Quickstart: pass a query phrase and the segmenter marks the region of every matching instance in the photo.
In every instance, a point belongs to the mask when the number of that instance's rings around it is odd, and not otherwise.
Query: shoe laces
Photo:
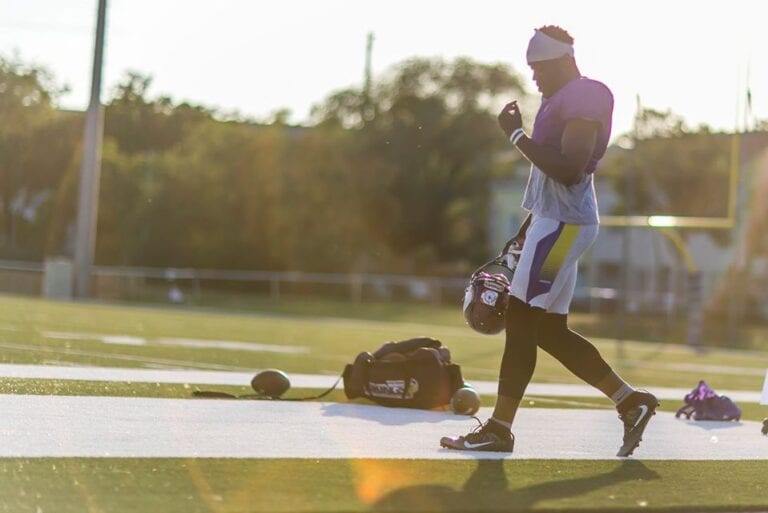
[[[474,428],[473,428],[471,432],[475,433],[483,429],[485,426],[490,420],[488,421],[484,424],[478,417],[474,416],[472,416],[472,420],[473,418],[478,424],[479,425]]]
[[[476,416],[471,416],[478,424],[467,434],[465,438],[470,439],[474,439],[481,436],[485,434],[485,429],[490,421],[490,419],[484,423]]]

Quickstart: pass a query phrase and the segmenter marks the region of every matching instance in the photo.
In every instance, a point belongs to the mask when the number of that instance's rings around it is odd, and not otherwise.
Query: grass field
[[[513,461],[202,459],[15,458],[0,460],[0,511],[115,512],[142,511],[383,511],[540,510],[731,511],[768,509],[768,458],[751,461]],[[170,368],[250,371],[272,366],[290,373],[338,374],[359,352],[374,349],[384,341],[429,334],[449,345],[467,380],[494,380],[504,338],[478,336],[464,326],[459,312],[450,309],[405,305],[359,305],[349,308],[334,302],[295,302],[235,313],[215,310],[47,302],[0,295],[0,362],[145,368]],[[600,350],[621,374],[640,387],[692,387],[703,377],[716,389],[760,390],[768,361],[768,352],[720,349],[697,353],[681,345],[595,339]],[[188,398],[196,385],[140,384],[0,378],[0,394],[86,395]],[[608,401],[586,398],[528,397],[525,407],[611,407]],[[542,355],[533,380],[537,382],[579,383],[551,359]],[[745,419],[757,420],[767,415],[766,407],[743,405]],[[244,387],[215,387],[233,393],[247,393]],[[336,390],[327,400],[346,401],[342,393]],[[675,410],[678,404],[663,404],[664,410]],[[483,404],[492,404],[494,398],[483,396]],[[258,350],[246,349],[243,343],[257,345]]]

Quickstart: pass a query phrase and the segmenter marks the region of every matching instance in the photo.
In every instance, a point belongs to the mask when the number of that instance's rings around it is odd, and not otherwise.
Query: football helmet
[[[465,291],[463,306],[464,317],[469,326],[479,333],[491,335],[501,332],[505,326],[505,313],[509,300],[509,288],[515,270],[508,265],[507,255],[501,255],[477,269],[472,275]]]

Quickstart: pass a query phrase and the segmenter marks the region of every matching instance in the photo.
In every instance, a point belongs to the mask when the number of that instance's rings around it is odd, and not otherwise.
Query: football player
[[[497,400],[492,417],[479,428],[464,436],[441,438],[442,447],[460,450],[513,451],[514,439],[511,430],[516,413],[535,368],[538,347],[547,351],[578,377],[600,390],[615,403],[624,428],[623,442],[617,456],[630,456],[639,444],[647,424],[658,406],[657,398],[649,392],[636,390],[614,371],[590,342],[568,327],[568,312],[575,288],[578,260],[596,239],[599,220],[593,178],[598,163],[605,153],[611,133],[613,94],[603,83],[581,75],[574,57],[573,37],[562,28],[550,25],[537,29],[529,43],[526,56],[542,98],[530,136],[523,130],[521,113],[515,101],[507,104],[498,116],[498,122],[506,137],[532,165],[522,205],[529,213],[514,240],[523,246],[510,287],[509,304],[505,312],[506,342],[500,369]]]

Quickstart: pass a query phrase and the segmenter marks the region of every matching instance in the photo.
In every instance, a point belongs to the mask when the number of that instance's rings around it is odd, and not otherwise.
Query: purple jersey
[[[535,142],[560,150],[562,136],[567,122],[572,119],[584,119],[596,121],[600,124],[596,145],[585,172],[590,173],[594,172],[598,162],[605,153],[611,133],[613,98],[611,91],[602,83],[585,77],[581,77],[568,83],[550,97],[543,99],[535,120],[532,138]]]
[[[543,99],[535,120],[532,138],[534,142],[560,151],[562,137],[568,121],[574,119],[586,119],[598,122],[600,126],[594,151],[585,169],[585,175],[579,183],[568,186],[562,184],[547,176],[533,164],[524,198],[523,207],[540,216],[574,224],[598,224],[598,212],[593,183],[593,174],[599,161],[605,153],[611,133],[611,122],[613,106],[613,95],[603,83],[582,77],[568,83],[550,97]]]

